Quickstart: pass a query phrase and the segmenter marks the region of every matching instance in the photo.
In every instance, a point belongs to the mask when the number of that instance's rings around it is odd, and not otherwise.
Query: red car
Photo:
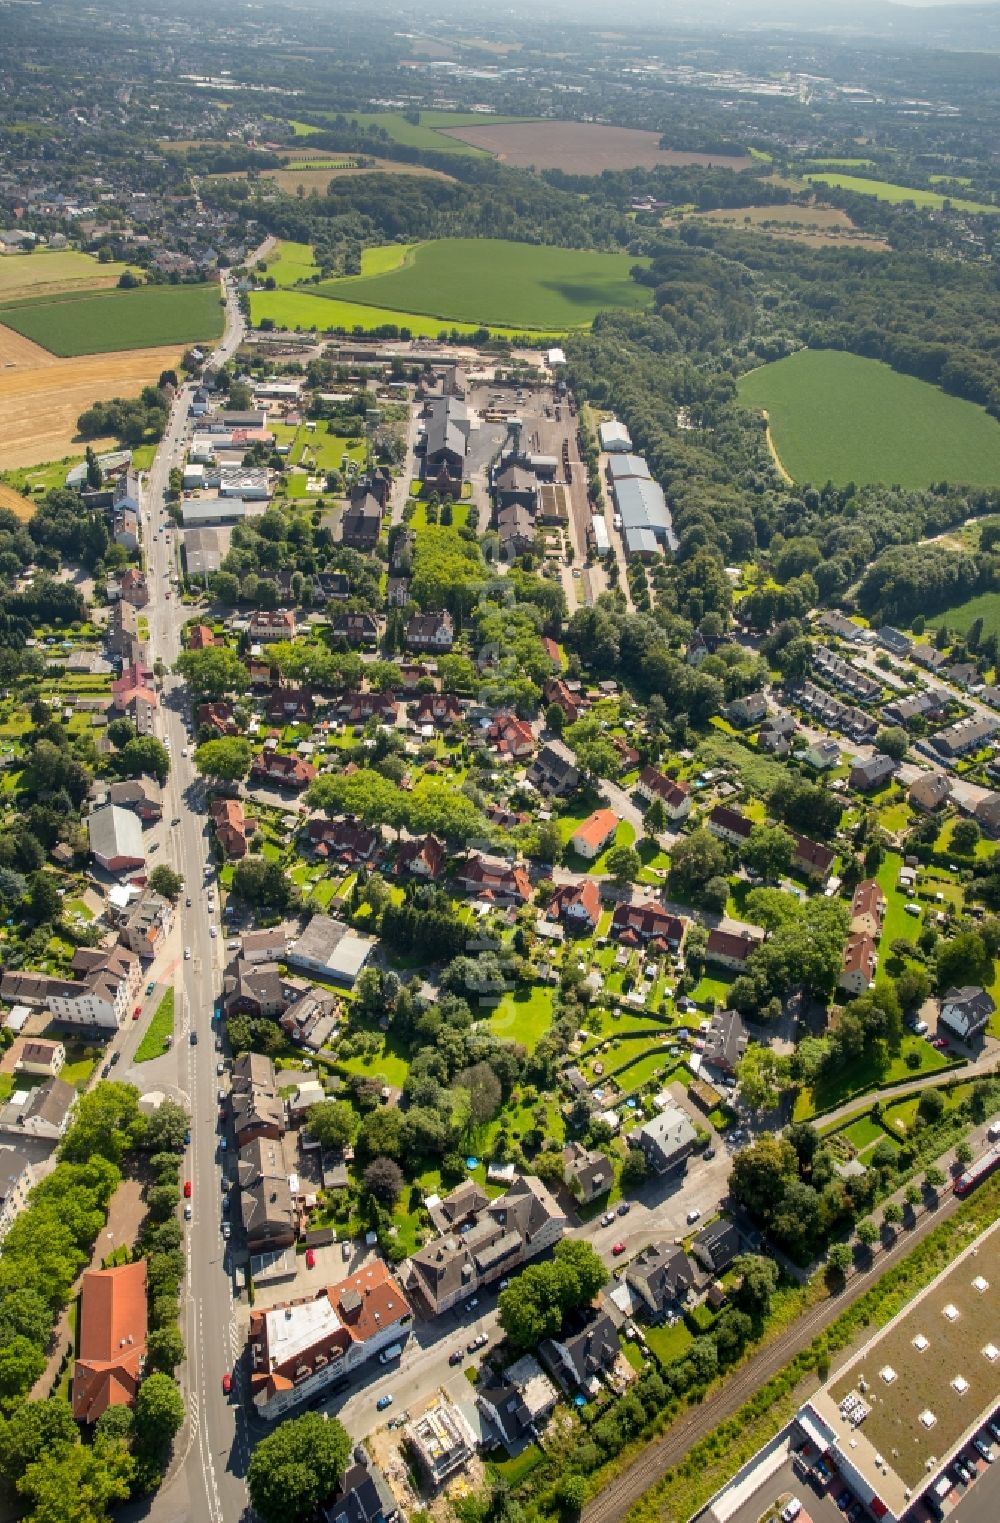
[[[186,1180],[184,1184],[184,1189],[183,1193],[185,1198],[191,1198],[193,1189],[191,1180]]]
[[[134,1020],[138,1020],[140,1016],[141,1012],[141,1005],[137,1005],[133,1010],[132,1019]]]
[[[310,1248],[306,1252],[305,1259],[307,1269],[313,1269],[315,1265],[315,1254],[314,1250]]]
[[[232,1389],[232,1379],[231,1374],[227,1373],[222,1376],[222,1389],[224,1394],[229,1395]]]
[[[612,1252],[615,1257],[620,1256],[626,1252],[626,1243],[623,1241],[619,1241],[613,1245]]]

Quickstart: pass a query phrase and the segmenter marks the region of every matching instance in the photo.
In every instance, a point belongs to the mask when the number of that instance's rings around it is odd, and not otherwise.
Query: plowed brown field
[[[567,173],[597,175],[603,171],[663,165],[714,165],[735,170],[750,168],[752,161],[749,157],[692,153],[660,149],[658,132],[579,122],[534,121],[494,125],[475,125],[440,129],[442,133],[490,152],[514,168],[561,169]]]
[[[184,346],[168,346],[65,359],[56,357],[8,329],[0,325],[0,470],[55,460],[73,452],[77,418],[93,401],[137,394],[143,385],[155,381],[163,369],[177,365]]]

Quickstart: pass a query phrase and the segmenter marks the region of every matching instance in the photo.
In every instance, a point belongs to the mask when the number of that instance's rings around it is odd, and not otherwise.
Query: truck
[[[987,1138],[990,1143],[995,1143],[1000,1141],[1000,1119],[991,1123],[987,1130]]]

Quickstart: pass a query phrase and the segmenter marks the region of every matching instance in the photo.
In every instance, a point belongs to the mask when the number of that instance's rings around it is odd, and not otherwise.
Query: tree
[[[777,880],[787,873],[791,865],[796,844],[790,832],[782,826],[758,823],[753,826],[742,854],[745,865],[752,874],[771,881]]]
[[[636,881],[641,871],[642,863],[636,850],[629,846],[615,846],[607,853],[606,864],[607,870],[613,881],[619,884]]]
[[[262,857],[248,856],[237,862],[233,872],[232,889],[233,895],[258,909],[269,909],[281,912],[288,908],[294,898],[294,890],[279,862]]]
[[[44,1350],[22,1335],[15,1335],[0,1346],[0,1410],[9,1411],[12,1403],[32,1387],[45,1370],[46,1360]]]
[[[973,819],[960,819],[953,827],[951,838],[951,849],[959,855],[968,856],[973,854],[981,838],[980,826]]]
[[[972,930],[958,933],[950,942],[939,943],[936,954],[937,980],[938,993],[943,994],[951,987],[972,984],[989,985],[992,981],[993,962],[980,935]]]
[[[563,1291],[564,1310],[569,1311],[578,1306],[589,1305],[609,1279],[608,1271],[603,1261],[589,1242],[582,1239],[563,1238],[555,1247],[554,1257],[561,1270],[573,1276],[573,1286],[566,1282]]]
[[[252,1505],[266,1523],[295,1523],[312,1515],[318,1504],[332,1493],[350,1458],[351,1441],[338,1419],[327,1420],[318,1413],[311,1412],[287,1421],[259,1441],[252,1455],[247,1473],[247,1484]]]
[[[52,923],[60,918],[62,907],[62,899],[53,876],[44,870],[33,874],[29,884],[28,899],[28,911],[32,920],[39,925]]]
[[[554,1495],[561,1514],[565,1516],[574,1516],[580,1513],[586,1502],[589,1494],[588,1484],[584,1476],[573,1471],[568,1471],[563,1474],[556,1484]]]
[[[243,693],[249,685],[248,672],[236,652],[225,646],[213,646],[198,650],[188,650],[181,653],[175,665],[175,671],[186,678],[193,690],[198,694],[211,698],[219,699],[230,693]]]
[[[671,877],[680,897],[696,900],[711,879],[725,875],[728,871],[729,861],[724,844],[706,829],[700,828],[680,840],[673,849],[671,860]]]
[[[878,1240],[879,1230],[872,1218],[866,1218],[857,1224],[856,1233],[858,1239],[863,1245],[870,1247]]]
[[[644,825],[647,835],[655,837],[662,833],[666,828],[668,822],[665,804],[661,798],[655,796],[644,816]]]
[[[137,777],[147,774],[155,777],[162,786],[166,781],[170,768],[170,756],[162,742],[152,736],[138,736],[127,743],[116,759],[117,768],[127,777]]]
[[[645,1181],[648,1171],[648,1165],[646,1157],[641,1149],[631,1147],[626,1151],[621,1170],[621,1188],[634,1190],[640,1187]]]
[[[189,1115],[182,1105],[167,1097],[145,1120],[141,1140],[142,1146],[154,1155],[163,1152],[176,1154],[183,1150],[190,1123]]]
[[[248,775],[253,759],[253,748],[249,742],[241,737],[224,737],[208,741],[196,748],[194,755],[195,768],[203,775],[215,780],[230,782],[241,780]]]
[[[924,1178],[926,1186],[931,1190],[935,1191],[943,1187],[946,1182],[946,1175],[938,1166],[932,1165],[925,1171]]]
[[[973,1155],[973,1150],[971,1145],[967,1140],[963,1139],[956,1146],[955,1153],[958,1163],[965,1167],[972,1161]]]
[[[104,1081],[81,1097],[77,1105],[72,1125],[64,1138],[59,1150],[60,1159],[70,1162],[83,1163],[96,1155],[118,1164],[141,1130],[141,1119],[138,1107],[138,1092],[133,1085]]]
[[[105,1523],[110,1505],[128,1499],[136,1468],[135,1462],[122,1442],[104,1440],[90,1445],[64,1444],[43,1455],[26,1469],[17,1486],[18,1493],[30,1503],[32,1523],[65,1523],[70,1515],[75,1523]]]
[[[456,1074],[453,1083],[454,1087],[466,1090],[469,1096],[469,1112],[471,1125],[476,1128],[484,1126],[496,1116],[502,1103],[502,1089],[495,1072],[487,1062],[480,1062],[462,1070]]]
[[[760,1318],[765,1317],[778,1282],[778,1267],[772,1259],[752,1254],[738,1256],[731,1268],[740,1276],[740,1282],[733,1294],[733,1303],[753,1317]]]
[[[41,1401],[25,1401],[18,1404],[7,1419],[0,1424],[0,1474],[9,1487],[15,1487],[27,1468],[45,1455],[53,1452],[65,1445],[75,1445],[80,1437],[68,1401],[58,1398]]]
[[[164,1373],[153,1373],[140,1385],[135,1404],[135,1421],[136,1439],[141,1448],[151,1455],[162,1456],[167,1450],[184,1421],[185,1411],[183,1398],[174,1380]]]
[[[150,1333],[147,1342],[149,1368],[171,1375],[184,1358],[185,1351],[183,1338],[178,1327],[169,1326]]]
[[[751,1110],[758,1112],[771,1110],[777,1105],[781,1089],[788,1081],[790,1076],[790,1060],[767,1047],[752,1043],[747,1049],[739,1063],[737,1071],[740,1095]]]
[[[366,1167],[363,1174],[363,1180],[366,1190],[381,1204],[389,1208],[395,1205],[402,1191],[405,1181],[402,1171],[393,1159],[383,1156],[374,1158]]]
[[[842,1279],[846,1274],[851,1265],[852,1255],[849,1245],[840,1241],[831,1246],[827,1256],[827,1267],[828,1273],[837,1278]]]
[[[909,738],[905,729],[899,726],[892,726],[879,729],[875,739],[875,747],[876,751],[888,756],[896,762],[902,762],[909,748]]]
[[[913,1010],[919,1008],[931,993],[931,980],[925,968],[919,964],[912,964],[907,966],[895,981],[895,988],[902,1010]],[[908,943],[908,951],[912,949]]]
[[[353,1141],[357,1131],[357,1115],[352,1106],[346,1101],[327,1100],[319,1103],[309,1110],[306,1122],[306,1128],[312,1137],[324,1148],[342,1149]]]
[[[565,714],[561,706],[554,702],[549,704],[545,711],[545,722],[547,729],[558,735],[561,735],[565,724]]]
[[[898,1224],[901,1220],[903,1215],[902,1208],[898,1202],[890,1201],[885,1206],[883,1210],[883,1222],[893,1226]]]
[[[151,890],[172,902],[176,901],[182,889],[184,880],[183,875],[177,872],[167,864],[161,862],[150,874],[148,880],[148,886]]]

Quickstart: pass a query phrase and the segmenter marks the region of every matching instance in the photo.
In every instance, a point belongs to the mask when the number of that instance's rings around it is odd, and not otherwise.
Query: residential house
[[[658,799],[664,806],[667,817],[673,824],[681,820],[690,813],[691,805],[690,789],[687,784],[672,779],[659,772],[653,766],[646,766],[640,774],[634,790],[649,804]]]
[[[254,643],[267,644],[280,643],[294,638],[296,630],[295,613],[288,609],[262,609],[258,608],[251,613],[249,623],[249,636]]]
[[[539,1429],[552,1412],[558,1399],[558,1390],[532,1355],[526,1354],[506,1369],[499,1378],[489,1377],[476,1386],[476,1404],[509,1453],[517,1455],[536,1437]]]
[[[591,1315],[581,1331],[568,1335],[564,1333],[557,1338],[541,1340],[538,1351],[541,1361],[558,1385],[567,1393],[581,1390],[596,1395],[600,1376],[608,1374],[614,1367],[621,1352],[618,1333],[607,1312],[596,1312]]]
[[[27,1136],[55,1143],[64,1135],[78,1097],[75,1087],[57,1077],[52,1077],[30,1091],[18,1093],[0,1109],[0,1131]]]
[[[968,692],[981,685],[981,677],[975,662],[966,662],[951,665],[945,668],[941,674],[944,678],[959,687],[964,691]]]
[[[764,752],[780,757],[786,757],[791,749],[791,743],[797,731],[797,727],[794,717],[785,712],[766,718],[760,727],[757,738],[758,747]]]
[[[162,816],[162,800],[160,786],[152,777],[142,776],[111,784],[108,791],[108,802],[120,808],[133,810],[144,823],[157,822]]]
[[[530,755],[534,752],[536,744],[534,735],[529,723],[521,720],[512,712],[506,712],[497,715],[486,731],[486,742],[502,757],[518,760]]]
[[[950,661],[950,657],[946,651],[937,649],[932,644],[915,644],[910,651],[910,660],[927,670],[939,673]]]
[[[934,813],[946,804],[951,794],[951,782],[946,774],[939,772],[925,772],[912,783],[907,795],[910,806],[925,813]]]
[[[355,865],[370,863],[383,844],[380,830],[367,828],[352,818],[342,817],[334,820],[324,817],[315,817],[308,822],[307,831],[310,844],[316,855],[324,859],[334,859]]]
[[[857,995],[866,991],[874,980],[877,963],[876,944],[866,932],[851,932],[844,949],[841,969],[838,979],[838,988],[849,994]]]
[[[35,1182],[34,1169],[28,1157],[15,1148],[5,1145],[0,1147],[0,1244],[3,1241],[13,1222],[27,1204],[30,1192]]]
[[[293,1042],[311,1051],[319,1051],[327,1044],[339,1025],[341,1017],[341,1004],[337,997],[322,989],[312,987],[302,993],[299,997],[280,1017],[279,1024]]]
[[[185,634],[185,642],[188,650],[202,650],[213,647],[216,643],[214,634],[211,628],[203,623],[197,622],[187,627]]]
[[[694,1147],[696,1134],[693,1126],[685,1113],[675,1106],[669,1106],[628,1134],[629,1145],[642,1151],[650,1168],[658,1175],[682,1166]]]
[[[196,719],[199,730],[205,728],[213,730],[219,737],[238,736],[241,732],[235,721],[232,704],[219,701],[202,704],[197,708]]]
[[[528,767],[526,777],[533,785],[548,795],[564,797],[572,793],[579,786],[580,774],[573,754],[561,741],[553,740],[544,745]]]
[[[680,949],[685,931],[685,923],[683,919],[666,911],[657,904],[645,900],[635,903],[620,903],[615,907],[609,933],[624,945],[647,945],[654,951],[668,949],[674,953]]]
[[[853,894],[851,912],[851,932],[865,934],[874,940],[880,936],[886,909],[886,898],[876,879],[867,879],[859,883]]]
[[[876,642],[893,655],[900,657],[907,657],[913,648],[911,640],[900,631],[890,626],[884,625],[876,633]]]
[[[139,959],[125,947],[117,946],[107,951],[95,948],[78,948],[70,964],[75,978],[69,979],[37,973],[5,972],[0,979],[0,997],[12,1003],[23,1003],[36,1008],[48,1007],[52,1015],[64,1024],[103,1028],[113,1030],[118,1028],[139,988],[141,973]]]
[[[606,1155],[588,1149],[579,1142],[571,1141],[563,1150],[563,1180],[577,1200],[584,1204],[589,1204],[594,1200],[609,1192],[614,1181],[614,1170]]]
[[[380,634],[379,622],[373,614],[366,612],[343,612],[335,614],[331,622],[331,635],[334,640],[341,641],[350,647],[371,650],[377,649]]]
[[[127,604],[137,609],[144,607],[148,604],[150,597],[147,579],[144,573],[136,567],[128,567],[123,572],[119,581],[121,599]]]
[[[792,862],[793,868],[816,880],[825,882],[830,876],[836,857],[835,850],[794,833],[795,843]]]
[[[238,799],[217,798],[212,801],[210,812],[217,839],[227,860],[240,860],[246,855],[248,848],[247,837],[255,827],[255,822],[246,818],[242,804]]]
[[[599,922],[601,911],[600,895],[598,885],[592,878],[583,878],[579,883],[563,885],[556,889],[547,909],[547,918],[551,920],[562,920],[572,928],[591,935]]]
[[[748,929],[734,932],[713,928],[709,933],[706,949],[707,960],[735,972],[742,972],[750,956],[760,943],[761,937],[752,935]]]
[[[988,793],[978,800],[973,811],[973,817],[987,835],[994,837],[1000,834],[1000,794],[994,793]]]
[[[290,1246],[298,1236],[298,1219],[280,1143],[268,1138],[259,1138],[241,1150],[238,1166],[241,1217],[248,1251],[254,1254]]]
[[[421,838],[410,839],[401,843],[396,855],[396,867],[398,872],[407,872],[413,876],[426,881],[436,880],[442,871],[446,858],[446,849],[444,844],[431,834]]]
[[[386,587],[386,604],[388,608],[403,608],[409,600],[409,592],[410,580],[408,576],[388,576]]]
[[[454,644],[454,622],[450,613],[446,611],[425,613],[415,614],[406,622],[404,635],[405,644],[408,650],[435,653],[448,653]]]
[[[168,899],[147,888],[129,911],[119,933],[119,940],[123,946],[148,962],[155,958],[163,946],[173,922],[174,914],[173,907]]]
[[[738,1230],[733,1223],[724,1218],[719,1218],[702,1229],[694,1238],[691,1245],[691,1253],[709,1275],[717,1278],[728,1269],[741,1250],[741,1242]]]
[[[862,640],[864,631],[862,627],[854,623],[838,610],[828,610],[820,614],[818,621],[819,627],[828,633],[836,636],[851,644],[856,644]]]
[[[110,653],[131,664],[136,657],[139,642],[138,629],[138,610],[133,604],[123,599],[113,605],[107,628],[107,647]]]
[[[735,1074],[748,1045],[749,1036],[740,1014],[734,1010],[716,1010],[713,1015],[708,1030],[705,1034],[702,1063],[728,1074]]]
[[[66,1060],[66,1051],[63,1042],[37,1037],[16,1037],[0,1064],[0,1071],[44,1077],[56,1077],[62,1069]]]
[[[146,1359],[147,1315],[146,1262],[142,1259],[109,1269],[88,1269],[82,1277],[78,1324],[78,1353],[74,1367],[71,1394],[73,1414],[78,1421],[92,1426],[110,1406],[133,1406],[139,1387]]]
[[[850,770],[848,781],[851,788],[863,792],[874,792],[884,787],[894,777],[898,763],[888,756],[877,752],[867,759],[855,761]]]
[[[362,496],[352,498],[343,514],[341,522],[341,542],[345,547],[368,553],[373,551],[378,542],[382,524],[382,509],[376,497],[369,492]]]
[[[301,935],[289,946],[286,956],[289,965],[323,980],[352,986],[370,957],[375,945],[373,940],[360,936],[343,923],[325,914],[314,914]]]
[[[256,1018],[279,1016],[297,999],[301,991],[301,986],[281,975],[277,963],[249,963],[239,956],[225,970],[223,985],[223,1004],[226,1015],[243,1014]]]
[[[255,757],[250,770],[250,779],[259,785],[301,791],[316,777],[317,769],[311,764],[296,756],[281,754],[276,751],[266,750]]]
[[[143,868],[146,861],[141,822],[133,811],[111,804],[107,804],[93,811],[87,821],[91,854],[99,866],[109,873],[117,874]]]
[[[429,724],[438,729],[448,729],[460,724],[464,716],[464,710],[461,701],[454,693],[434,692],[422,694],[412,711],[412,723],[417,729]]]
[[[240,947],[240,955],[243,960],[252,965],[258,965],[284,961],[287,950],[287,935],[281,926],[247,932],[242,939]]]
[[[800,753],[796,753],[810,766],[817,771],[829,770],[838,766],[840,762],[840,748],[835,741],[828,739],[821,739],[812,743]]]
[[[489,897],[501,904],[526,903],[531,899],[531,887],[527,872],[523,866],[509,863],[504,860],[475,853],[467,857],[458,869],[455,878],[456,886],[465,892],[480,897]]]
[[[396,1523],[400,1516],[395,1497],[381,1471],[369,1457],[359,1460],[357,1449],[354,1463],[348,1468],[333,1495],[318,1505],[323,1523]]]
[[[270,724],[280,726],[291,724],[311,723],[316,705],[313,696],[308,688],[291,685],[280,685],[272,690],[267,701],[267,717]]]
[[[314,600],[318,602],[341,601],[349,597],[351,589],[350,580],[346,573],[335,571],[316,572],[312,577]]]
[[[576,723],[583,711],[583,706],[570,690],[565,681],[558,677],[553,677],[543,687],[543,698],[547,706],[555,705],[561,709],[567,726]]]
[[[768,704],[762,692],[755,692],[737,697],[728,704],[724,713],[731,723],[742,729],[758,724],[766,718],[768,713]]]
[[[580,856],[587,860],[595,860],[613,841],[621,820],[612,809],[602,808],[592,812],[588,818],[579,825],[570,838],[569,845]]]
[[[462,1223],[466,1230],[451,1229],[417,1249],[404,1266],[403,1287],[417,1295],[432,1315],[438,1315],[474,1294],[478,1289],[510,1274],[554,1245],[562,1236],[568,1220],[546,1187],[533,1176],[519,1176],[505,1193],[469,1212]]]
[[[262,1139],[278,1142],[286,1130],[285,1106],[275,1087],[254,1084],[230,1093],[230,1108],[237,1147],[241,1152],[253,1142]]]
[[[440,1393],[430,1407],[426,1408],[414,1419],[406,1423],[404,1434],[406,1446],[426,1487],[433,1493],[466,1468],[475,1454],[476,1435],[459,1407]]]
[[[648,1321],[654,1324],[661,1322],[672,1307],[679,1307],[684,1304],[695,1283],[696,1271],[683,1249],[671,1243],[661,1241],[646,1246],[630,1261],[625,1272],[625,1280],[643,1307]]]
[[[718,803],[712,810],[706,822],[708,831],[719,839],[737,847],[749,840],[753,822],[748,819],[735,810]]]
[[[981,986],[952,987],[942,996],[939,1022],[963,1042],[969,1043],[984,1033],[996,1008],[993,998]]]
[[[982,716],[961,720],[932,737],[931,744],[943,755],[950,758],[957,758],[983,749],[1000,729],[1000,719]]]
[[[398,699],[391,693],[371,692],[351,692],[343,695],[337,703],[337,715],[347,723],[353,725],[364,724],[373,717],[390,728],[396,725],[399,711]]]

